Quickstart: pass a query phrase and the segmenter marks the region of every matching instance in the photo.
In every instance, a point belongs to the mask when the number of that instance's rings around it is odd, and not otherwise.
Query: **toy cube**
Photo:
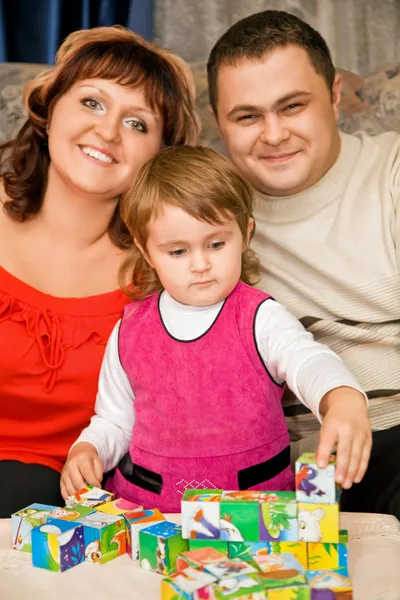
[[[48,570],[62,572],[84,562],[85,558],[85,552],[83,532],[83,526],[76,523],[60,520],[50,520],[44,524],[37,527],[32,530],[32,562],[35,567],[43,568]]]
[[[176,568],[177,572],[181,571],[190,566],[199,570],[204,570],[207,565],[216,563],[226,560],[226,556],[222,553],[209,547],[194,550],[184,551],[179,554],[176,559]]]
[[[271,547],[271,542],[262,541],[254,542],[250,542],[244,541],[242,542],[229,542],[229,554],[228,554],[230,558],[239,558],[242,560],[248,560],[257,555],[264,555],[269,554],[273,551]]]
[[[268,590],[268,600],[311,600],[311,591],[308,585],[295,585],[293,586],[289,586],[278,588],[273,588]]]
[[[178,554],[188,549],[188,541],[183,539],[181,535],[182,529],[180,526],[168,521],[163,521],[139,531],[139,547],[140,563],[141,567],[150,570],[166,575],[173,574],[176,570],[176,558]]]
[[[119,498],[103,504],[95,508],[100,511],[109,514],[118,515],[122,515],[128,512],[137,511],[143,511],[143,507],[135,503],[128,501],[124,499]]]
[[[307,570],[308,566],[308,544],[304,542],[280,542],[279,544],[280,548],[278,553],[288,553],[292,554],[299,563],[300,563],[304,570]]]
[[[220,502],[220,539],[228,541],[258,541],[260,538],[258,512],[259,514],[259,504],[260,492],[256,491],[244,490],[246,491],[223,491]]]
[[[207,573],[188,567],[182,571],[162,580],[161,583],[161,600],[197,600],[201,598],[211,598],[210,593],[210,585],[218,580],[214,577]]]
[[[328,465],[325,469],[319,468],[316,463],[316,453],[305,453],[300,456],[296,462],[295,469],[296,497],[298,502],[307,502],[319,504],[334,504],[338,502],[341,490],[340,486],[335,481],[336,457],[331,455]]]
[[[190,539],[189,542],[189,549],[190,551],[204,548],[208,547],[213,549],[227,556],[229,552],[229,543],[221,540],[212,540]]]
[[[223,579],[214,584],[211,585],[212,595],[210,595],[210,599],[215,600],[225,600],[238,599],[242,598],[244,600],[265,600],[266,596],[263,586],[257,579],[255,575],[250,574],[229,578]]]
[[[339,543],[339,509],[338,504],[325,504],[321,505],[308,503],[298,503],[298,510],[299,541],[310,542]]]
[[[265,556],[262,560],[254,558],[261,572],[256,575],[266,589],[285,587],[295,587],[299,585],[306,585],[306,580],[304,570],[300,563],[295,559],[293,555],[288,553],[284,554],[272,554]]]
[[[298,506],[296,500],[295,492],[262,492],[260,495],[259,516],[260,540],[267,541],[298,541],[299,537],[297,517]]]
[[[85,557],[87,562],[104,564],[126,552],[126,537],[125,522],[123,517],[99,512],[100,511],[96,511],[86,516],[81,518],[76,521],[84,526]]]
[[[236,578],[245,575],[253,574],[258,572],[258,569],[254,562],[252,565],[249,561],[242,561],[239,559],[226,559],[212,564],[208,564],[205,566],[205,570],[212,575],[220,579],[218,580]]]
[[[32,548],[31,541],[31,532],[33,528],[45,523],[47,518],[53,511],[60,508],[55,506],[37,503],[33,503],[25,508],[18,511],[11,515],[12,523],[12,531],[13,549],[27,552],[31,552]]]
[[[72,495],[66,498],[66,506],[73,508],[77,505],[80,505],[93,508],[101,505],[105,503],[114,500],[114,495],[111,493],[96,487],[89,485],[84,488],[76,492]]]
[[[132,560],[139,560],[139,531],[150,526],[151,524],[155,524],[165,520],[164,515],[157,509],[151,509],[147,510],[137,510],[126,512],[123,516],[125,520],[127,541],[127,551]]]
[[[341,568],[348,569],[347,542],[348,536],[347,531],[341,530],[339,533],[339,544],[329,543],[308,543],[308,570],[329,570]]]
[[[182,524],[182,537],[185,539],[220,539],[220,502],[222,494],[222,490],[187,489],[185,492],[181,502]]]
[[[94,508],[78,505],[73,508],[68,507],[58,508],[54,511],[48,516],[47,520],[52,519],[58,519],[66,521],[75,521],[80,518],[84,517],[95,512]]]
[[[307,581],[312,591],[311,596],[311,600],[339,600],[339,598],[352,598],[352,586],[349,578],[337,570],[330,570],[326,571],[318,570],[307,571]],[[321,594],[325,591],[325,595]],[[328,592],[332,595],[330,597]]]

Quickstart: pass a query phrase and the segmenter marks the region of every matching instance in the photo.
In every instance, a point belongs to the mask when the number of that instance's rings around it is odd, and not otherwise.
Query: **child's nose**
[[[192,259],[191,270],[194,272],[202,272],[206,271],[209,267],[209,262],[204,252],[197,252],[192,254]]]

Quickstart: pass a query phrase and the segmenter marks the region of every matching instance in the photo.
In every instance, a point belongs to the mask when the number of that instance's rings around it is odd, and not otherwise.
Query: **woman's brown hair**
[[[149,223],[161,213],[165,204],[177,206],[195,218],[205,222],[215,224],[234,218],[242,232],[245,249],[242,256],[241,280],[251,285],[256,284],[260,278],[260,263],[254,252],[248,248],[248,225],[253,216],[253,191],[250,185],[239,173],[231,161],[211,148],[182,146],[166,148],[142,167],[134,183],[122,196],[120,203],[122,216],[131,236],[145,251],[147,242]],[[162,286],[155,270],[149,264],[135,243],[129,250],[120,271],[120,286],[135,299],[144,298],[162,290]],[[249,239],[253,237],[255,229],[254,225]]]
[[[5,193],[8,199],[3,206],[11,218],[23,222],[40,212],[46,187],[50,158],[48,150],[46,128],[56,102],[76,81],[88,78],[99,78],[114,80],[120,84],[135,88],[143,87],[146,100],[152,108],[158,110],[163,119],[163,144],[169,146],[196,143],[199,131],[198,120],[194,109],[195,91],[191,71],[183,60],[166,50],[146,41],[128,29],[118,26],[79,30],[69,35],[59,49],[55,65],[28,83],[24,92],[24,101],[28,114],[28,118],[15,137],[0,146],[0,164]],[[108,229],[114,243],[121,248],[129,248],[131,241],[128,232],[120,216],[118,205]]]

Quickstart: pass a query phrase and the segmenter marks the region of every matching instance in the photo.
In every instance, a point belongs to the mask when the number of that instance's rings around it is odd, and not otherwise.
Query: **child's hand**
[[[346,489],[350,488],[353,483],[359,483],[363,477],[367,468],[372,444],[372,436],[367,405],[365,398],[359,391],[348,387],[341,387],[332,390],[323,397],[320,404],[320,413],[324,416],[321,431],[317,455],[317,464],[323,468],[327,466],[330,453],[336,446],[336,481]]]
[[[68,455],[67,460],[61,475],[61,492],[64,499],[68,496],[88,485],[92,485],[97,487],[101,486],[103,474],[103,468],[97,450],[93,444],[85,442],[81,442],[72,447]]]

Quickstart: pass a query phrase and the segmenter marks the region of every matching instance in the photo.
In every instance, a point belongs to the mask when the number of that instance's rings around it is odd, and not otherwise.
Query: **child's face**
[[[166,204],[157,219],[150,223],[145,257],[156,271],[163,286],[175,300],[185,305],[198,306],[209,306],[224,300],[232,291],[240,279],[242,258],[245,245],[241,231],[235,219],[225,221],[221,224],[210,224],[196,219],[178,207]]]

